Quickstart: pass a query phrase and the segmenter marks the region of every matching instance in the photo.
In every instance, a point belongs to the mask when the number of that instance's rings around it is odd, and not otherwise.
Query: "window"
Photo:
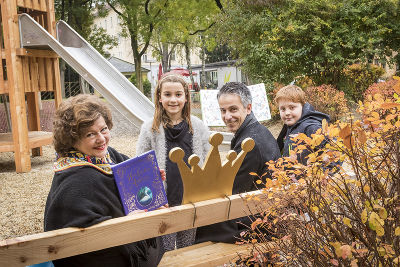
[[[112,16],[111,18],[110,16],[110,26],[112,29],[113,25]]]

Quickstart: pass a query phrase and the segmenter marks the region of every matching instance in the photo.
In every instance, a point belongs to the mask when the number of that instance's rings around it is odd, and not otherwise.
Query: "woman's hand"
[[[160,173],[162,181],[165,181],[166,179],[166,173],[164,169],[159,169],[160,171]]]

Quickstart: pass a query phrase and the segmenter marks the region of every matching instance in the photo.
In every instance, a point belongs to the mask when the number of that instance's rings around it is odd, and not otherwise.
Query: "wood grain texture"
[[[249,214],[249,210],[257,213],[259,201],[252,200],[248,202],[243,200],[246,194],[229,196],[230,200],[227,198],[219,198],[180,206],[127,216],[106,221],[88,228],[67,228],[33,235],[25,236],[7,240],[0,241],[0,266],[24,266],[28,265],[85,253],[166,234],[237,218],[245,216]],[[262,192],[258,191],[252,193],[259,197],[263,196]]]

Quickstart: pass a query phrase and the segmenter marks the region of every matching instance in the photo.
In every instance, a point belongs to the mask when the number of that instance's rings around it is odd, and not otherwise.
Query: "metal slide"
[[[152,118],[154,113],[154,104],[145,96],[109,62],[67,24],[63,20],[57,23],[57,40],[50,34],[28,14],[21,14],[19,17],[19,23],[21,39],[21,46],[26,48],[47,49],[52,49],[61,57],[101,94],[131,122],[139,127],[144,121]]]

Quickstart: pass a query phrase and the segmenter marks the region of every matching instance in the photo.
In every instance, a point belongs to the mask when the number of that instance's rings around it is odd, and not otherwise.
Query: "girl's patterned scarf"
[[[112,165],[114,164],[111,159],[109,153],[103,158],[92,157],[78,151],[69,151],[65,157],[61,157],[56,153],[56,160],[53,167],[55,172],[65,170],[72,167],[81,166],[89,166],[93,167],[106,174],[112,174],[111,164]]]

